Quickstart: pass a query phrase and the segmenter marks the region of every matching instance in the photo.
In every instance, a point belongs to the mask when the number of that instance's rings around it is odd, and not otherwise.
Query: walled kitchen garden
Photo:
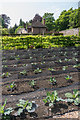
[[[22,44],[21,38],[17,41],[18,43],[13,44],[12,37],[6,40],[6,37],[3,38],[3,47],[2,56],[2,71],[1,75],[2,79],[2,106],[0,106],[0,113],[2,116],[2,120],[54,120],[58,117],[56,116],[60,116],[66,113],[68,113],[74,111],[79,111],[80,99],[80,88],[79,90],[80,83],[79,79],[80,71],[80,48],[77,43],[77,41],[75,47],[72,43],[72,40],[70,43],[68,40],[67,48],[63,39],[62,43],[59,43],[58,38],[58,37],[54,37],[49,39],[49,37],[46,37],[47,41],[43,41],[44,45],[41,44],[42,38],[36,38],[33,36],[31,39],[31,43],[34,39],[34,38],[39,40],[40,39],[40,44],[35,43],[31,46],[32,43],[29,44],[29,40],[26,46],[26,40],[24,37],[25,43]],[[54,45],[53,42],[50,40],[54,40],[56,38],[57,40]],[[62,36],[65,40],[68,38]],[[30,38],[28,35],[26,39]],[[77,36],[75,40],[79,39]],[[18,46],[15,48],[15,44]],[[59,37],[60,40],[62,38],[60,37]],[[72,37],[72,39],[74,38],[76,37]],[[59,46],[57,45],[60,44]],[[46,46],[48,47],[43,47]]]

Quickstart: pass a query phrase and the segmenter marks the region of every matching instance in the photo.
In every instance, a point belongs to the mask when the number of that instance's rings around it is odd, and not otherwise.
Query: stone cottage
[[[37,14],[36,14],[32,21],[32,22],[31,26],[28,26],[27,29],[27,33],[34,34],[42,34],[46,33],[46,29],[47,29],[45,25],[45,19],[43,19],[43,24],[41,23],[42,19],[42,17]]]

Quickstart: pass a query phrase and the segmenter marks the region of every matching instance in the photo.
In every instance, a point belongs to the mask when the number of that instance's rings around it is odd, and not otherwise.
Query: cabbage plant
[[[68,92],[68,93],[65,94],[65,95],[68,99],[65,101],[70,102],[72,103],[73,101],[75,105],[79,105],[80,103],[80,93],[76,88],[75,90],[74,88],[73,93]]]
[[[19,108],[16,115],[20,115],[22,113],[29,112],[30,113],[35,112],[35,110],[38,106],[39,105],[35,104],[35,101],[30,102],[30,101],[27,100],[27,101],[20,99],[18,104],[16,104]]]

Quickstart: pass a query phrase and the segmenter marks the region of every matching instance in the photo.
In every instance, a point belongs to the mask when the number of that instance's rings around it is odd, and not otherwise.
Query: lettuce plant
[[[20,60],[19,55],[16,55],[15,60]]]
[[[80,64],[77,64],[72,66],[75,68],[76,68],[80,67]]]
[[[13,56],[11,55],[9,59],[11,60],[15,60],[15,56]]]
[[[48,68],[49,71],[56,71],[56,70],[52,68]]]
[[[8,72],[2,74],[2,78],[6,78],[10,76],[11,74]]]
[[[71,78],[68,74],[65,78],[67,81],[71,81],[72,77]]]
[[[69,66],[62,66],[64,67],[61,69],[65,71],[68,67]]]
[[[49,81],[50,81],[52,85],[55,85],[56,84],[56,80],[54,76],[54,78],[51,77]]]
[[[76,61],[77,63],[78,59],[74,57],[73,57],[72,59]]]
[[[35,88],[34,87],[36,82],[33,80],[31,81],[29,82],[31,83],[29,83],[31,87]]]
[[[62,63],[62,61],[63,60],[59,59],[59,62]]]
[[[38,68],[34,70],[34,72],[35,74],[43,72],[42,71],[42,69]]]
[[[2,65],[2,68],[7,68],[9,66],[7,65]]]
[[[31,65],[37,65],[36,61],[35,63],[31,63]]]
[[[26,70],[22,70],[24,71],[20,72],[21,75],[27,75],[27,74]]]
[[[14,90],[16,86],[16,85],[13,81],[11,84],[10,82],[10,86],[7,86],[8,90],[13,91],[14,91]]]
[[[72,102],[70,103],[74,102],[75,105],[79,105],[80,103],[80,94],[78,90],[75,89],[74,88],[73,93],[69,93],[71,92],[65,94],[65,95],[68,99],[67,98],[67,102]]]

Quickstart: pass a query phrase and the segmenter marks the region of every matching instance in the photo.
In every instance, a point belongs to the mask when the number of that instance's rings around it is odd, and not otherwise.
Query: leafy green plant
[[[63,60],[67,61],[71,61],[71,59],[64,58],[66,59]]]
[[[8,72],[2,74],[2,78],[6,78],[10,76],[11,74]]]
[[[37,63],[31,63],[31,65],[37,65]]]
[[[31,113],[35,111],[35,109],[39,106],[35,104],[35,101],[30,102],[30,101],[27,100],[27,101],[20,99],[18,104],[16,104],[19,108],[17,112],[17,115],[19,115],[24,112],[25,114],[26,111]]]
[[[15,60],[15,56],[13,56],[11,55],[9,59],[11,60]]]
[[[74,57],[73,57],[72,59],[76,61],[77,63],[78,59]]]
[[[74,54],[75,56],[79,54],[77,53],[76,51]]]
[[[21,66],[27,66],[29,64],[24,64]]]
[[[68,74],[65,78],[67,81],[71,81],[72,77],[71,78]]]
[[[56,70],[52,68],[48,68],[49,71],[56,71]]]
[[[45,61],[40,63],[41,65],[45,64]]]
[[[30,80],[32,81],[29,83],[32,88],[33,86],[33,89],[36,83],[34,80]]]
[[[42,69],[38,68],[34,70],[34,72],[35,74],[43,72],[42,71]]]
[[[16,85],[13,81],[11,84],[10,82],[10,86],[7,86],[8,90],[13,91],[14,91],[15,87],[16,89]]]
[[[24,70],[19,73],[22,75],[27,75],[27,71],[25,70]]]
[[[45,104],[48,103],[50,108],[52,106],[58,101],[59,101],[58,93],[55,91],[51,92],[53,93],[47,92],[47,96],[44,100],[43,98],[43,101]]]
[[[2,65],[2,68],[7,68],[9,66],[7,65]]]
[[[0,114],[4,114],[5,104],[6,106],[7,99],[6,99],[3,105],[4,106],[0,106]]]
[[[5,120],[7,120],[7,115],[11,115],[9,114],[14,111],[12,108],[7,108],[5,109],[6,104],[7,102],[7,98],[2,106],[0,104],[0,113],[2,117],[2,120],[5,118]],[[9,116],[8,117],[9,119]]]
[[[16,55],[15,60],[20,60],[19,55]]]
[[[64,56],[68,55],[67,54],[67,52],[64,52]]]
[[[56,80],[54,76],[54,78],[51,77],[49,81],[50,81],[52,85],[55,85],[56,84]]]
[[[73,93],[68,92],[68,93],[65,94],[65,95],[68,99],[67,98],[67,102],[72,102],[70,103],[74,102],[75,105],[79,105],[80,103],[80,94],[78,90],[76,88],[75,90],[74,88]]]
[[[16,63],[15,65],[14,63],[13,67],[17,67]]]
[[[61,69],[65,71],[68,67],[69,66],[62,66],[64,67]]]
[[[73,68],[77,68],[80,67],[80,64],[75,64],[77,65],[73,65]]]
[[[29,58],[32,59],[32,57]]]
[[[59,62],[62,63],[62,61],[63,60],[59,59]]]

